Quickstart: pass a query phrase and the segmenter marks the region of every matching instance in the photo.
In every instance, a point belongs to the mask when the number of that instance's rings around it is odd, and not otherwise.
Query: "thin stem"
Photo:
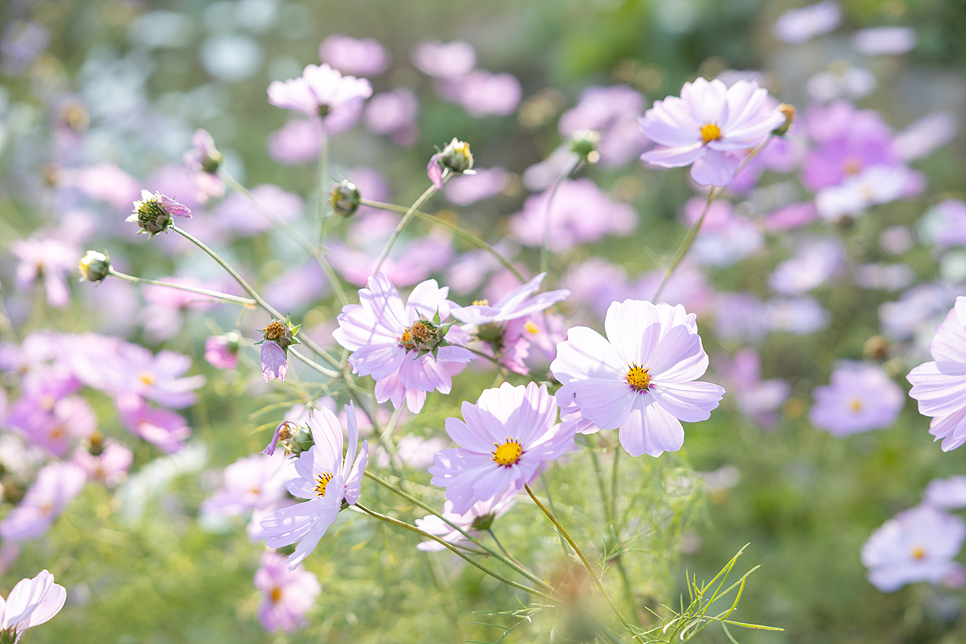
[[[284,319],[285,317],[265,300],[223,259],[216,253],[202,242],[174,224],[170,224],[169,228],[181,235],[197,246],[224,268],[255,301],[261,307],[277,319]],[[340,367],[340,362],[310,339],[303,336],[298,339],[312,351],[324,358],[333,366]]]
[[[289,347],[288,351],[295,357],[311,368],[328,377],[333,378],[337,378],[341,376],[341,372],[328,369],[300,353],[292,347]]]
[[[618,497],[617,493],[618,485],[618,465],[620,452],[622,451],[620,447],[615,447],[615,453],[612,468],[611,493],[611,514],[612,520],[619,515],[617,515],[617,505]]]
[[[448,230],[461,239],[487,252],[505,268],[511,272],[522,284],[528,281],[507,258],[480,237],[454,224],[448,222],[430,214],[418,210],[413,214],[418,218]],[[403,213],[408,211],[407,207],[362,199],[360,204],[379,209]]]
[[[416,201],[407,211],[392,234],[381,254],[372,275],[378,275],[381,267],[401,233],[422,204],[426,202],[437,190],[436,185],[431,185]],[[447,179],[449,174],[449,170],[445,170],[443,177],[443,182]]]
[[[110,266],[109,271],[110,275],[135,284],[141,283],[159,286],[203,295],[209,298],[229,303],[250,307],[255,307],[257,303],[254,299],[244,298],[188,285],[166,282],[133,276],[122,273]]]
[[[579,547],[566,530],[554,515],[536,496],[528,484],[526,483],[525,488],[527,492],[536,505],[542,510],[558,530],[564,537],[578,556],[588,573],[594,580],[598,588],[619,619],[628,631],[634,632],[634,628],[624,617],[619,609],[604,588],[602,582],[585,556]]]
[[[422,530],[417,527],[391,517],[373,511],[356,502],[354,507],[370,516],[417,533],[442,545],[478,569],[500,581],[512,587],[553,601],[555,597],[548,593],[532,588],[509,579],[489,569],[467,556],[451,544],[436,536]]]
[[[500,553],[480,541],[441,514],[430,506],[413,496],[400,489],[367,470],[364,475],[393,492],[437,517],[449,526],[460,533],[464,538],[473,543],[543,588],[551,591],[552,587],[521,564],[505,557]]]
[[[222,179],[232,190],[248,199],[255,206],[256,210],[284,232],[292,239],[308,254],[313,257],[322,269],[333,288],[335,294],[341,306],[346,306],[348,300],[340,279],[324,255],[321,245],[317,248],[297,229],[286,221],[277,217],[246,188],[221,168],[219,175]]]
[[[579,157],[566,173],[559,175],[556,179],[550,191],[545,208],[544,225],[544,233],[541,247],[540,264],[540,272],[543,273],[547,272],[549,267],[549,255],[551,209],[552,203],[558,189],[563,180],[569,177],[581,167],[583,162],[583,157]]]
[[[321,246],[324,234],[324,206],[326,171],[328,163],[328,133],[323,120],[322,127],[322,142],[320,152],[318,167],[318,176],[316,212],[318,221],[320,227],[319,240],[319,245]]]

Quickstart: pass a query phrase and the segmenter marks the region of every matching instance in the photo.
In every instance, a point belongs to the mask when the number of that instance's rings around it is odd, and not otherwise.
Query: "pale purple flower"
[[[852,47],[860,53],[869,56],[905,54],[915,48],[918,39],[914,30],[908,27],[885,27],[861,29],[854,33],[851,40]]]
[[[476,69],[459,78],[453,89],[458,103],[463,106],[471,116],[479,118],[490,116],[506,116],[515,110],[522,97],[522,86],[516,77],[508,73],[493,74],[485,70]]]
[[[762,218],[765,229],[771,232],[778,232],[800,227],[819,219],[819,214],[813,202],[793,202],[763,216]]]
[[[557,347],[557,357],[549,368],[563,385],[555,395],[565,413],[564,420],[577,424],[582,419],[604,430],[620,429],[619,438],[622,445],[633,457],[643,454],[658,456],[665,451],[678,451],[684,443],[684,431],[680,421],[693,422],[707,420],[725,392],[719,385],[694,381],[707,371],[708,359],[698,333],[694,314],[686,314],[684,307],[633,300],[610,305],[605,320],[606,338],[586,327],[573,327],[568,332],[568,339]]]
[[[209,364],[218,369],[233,369],[237,366],[239,346],[241,339],[237,332],[230,332],[226,334],[218,336],[211,336],[206,340],[204,357]]]
[[[940,318],[956,300],[957,290],[941,282],[936,282],[917,285],[902,295],[897,302],[885,302],[878,307],[877,312],[880,322],[882,334],[894,340],[910,340],[924,329],[940,322]]]
[[[837,238],[828,237],[824,238],[807,238],[800,243],[796,256],[779,264],[768,279],[769,286],[777,292],[789,295],[801,295],[825,283],[843,269],[845,261],[845,250],[842,244]]]
[[[272,455],[255,454],[239,459],[224,469],[223,486],[202,503],[201,510],[206,514],[230,516],[240,516],[256,510],[264,511],[277,509],[286,497],[286,481],[296,475],[283,452]]]
[[[454,79],[463,76],[471,71],[476,63],[476,56],[474,48],[468,43],[461,41],[454,41],[446,44],[439,42],[424,41],[417,45],[412,55],[413,64],[425,74],[442,79]]]
[[[563,289],[537,294],[546,273],[541,273],[525,284],[506,294],[492,305],[484,300],[467,307],[456,307],[451,310],[451,315],[464,324],[463,329],[473,340],[470,347],[497,358],[506,366],[517,373],[528,373],[523,360],[526,356],[529,343],[523,336],[527,317],[544,310],[568,297],[569,291]],[[509,351],[510,347],[516,347],[514,352]]]
[[[943,509],[960,509],[966,507],[966,476],[959,475],[944,479],[934,479],[928,485],[924,494],[923,502],[928,505]]]
[[[42,535],[48,531],[57,517],[63,512],[69,502],[81,492],[86,480],[86,475],[80,467],[71,463],[53,462],[43,467],[38,473],[35,482],[30,486],[21,502],[0,521],[0,538],[6,541],[23,541],[33,539]]]
[[[210,309],[217,300],[193,292],[156,285],[145,285],[142,290],[146,305],[141,312],[145,332],[151,339],[159,342],[175,336],[181,330],[185,313],[190,310],[203,311]],[[180,285],[217,291],[223,290],[216,285],[207,284],[191,277],[181,277],[167,276],[158,278],[163,281]]]
[[[341,34],[333,34],[322,42],[319,49],[319,56],[322,61],[345,73],[366,76],[379,74],[389,68],[391,57],[384,47],[376,39],[357,39]]]
[[[825,103],[839,99],[857,99],[862,98],[872,93],[878,85],[877,78],[873,72],[863,67],[855,67],[846,63],[838,62],[832,65],[826,70],[813,75],[807,82],[806,87],[809,94],[814,100]]]
[[[46,570],[42,570],[34,579],[21,579],[12,589],[6,599],[0,598],[0,631],[13,638],[12,642],[20,642],[23,631],[49,621],[63,608],[67,595],[65,588],[54,582],[54,577]]]
[[[915,275],[912,269],[906,264],[869,263],[853,267],[853,278],[856,284],[865,288],[879,290],[899,290],[909,287],[915,280]]]
[[[272,159],[286,165],[299,165],[317,161],[325,139],[325,133],[320,121],[316,119],[304,119],[300,118],[288,121],[284,126],[270,134],[267,143],[267,148]]]
[[[205,379],[202,375],[182,377],[191,367],[192,360],[189,356],[165,350],[153,355],[147,348],[131,343],[119,342],[113,350],[105,354],[103,342],[78,348],[75,357],[80,359],[72,364],[76,375],[87,385],[111,394],[133,393],[168,407],[181,408],[194,404],[196,397],[194,390],[204,385]]]
[[[830,322],[830,316],[820,303],[813,298],[806,296],[792,298],[778,298],[770,300],[765,304],[764,321],[768,328],[773,331],[782,331],[798,335],[806,335],[827,327]]]
[[[125,221],[137,223],[140,229],[138,232],[153,236],[161,232],[165,232],[170,224],[172,216],[191,218],[191,210],[186,206],[159,192],[152,193],[147,190],[141,190],[141,200],[134,201],[134,210]]]
[[[365,120],[366,126],[372,133],[389,135],[396,144],[406,146],[414,144],[419,137],[419,129],[416,123],[416,118],[419,107],[417,96],[411,90],[404,88],[398,88],[393,91],[374,95],[365,108]]]
[[[138,395],[131,393],[125,393],[115,397],[115,406],[122,424],[135,435],[155,445],[167,453],[174,453],[184,447],[186,440],[191,436],[191,430],[182,416],[169,410],[152,408]]]
[[[913,369],[906,378],[913,386],[909,395],[919,402],[919,411],[922,415],[932,417],[930,432],[938,440],[943,438],[942,451],[949,451],[962,445],[966,440],[966,364],[966,297],[956,297],[956,304],[936,330],[935,336],[929,346],[930,353],[934,361],[923,364]]]
[[[547,158],[526,168],[522,175],[522,183],[527,190],[534,192],[548,189],[563,175],[573,168],[580,158],[573,152],[568,142],[554,149]]]
[[[515,504],[516,490],[511,487],[508,492],[487,500],[477,501],[467,512],[460,514],[453,511],[453,502],[448,500],[444,504],[442,514],[445,519],[463,530],[475,538],[481,538],[483,530],[489,530],[493,522],[512,508]],[[439,537],[443,540],[454,545],[470,546],[472,542],[468,541],[462,534],[442,519],[434,515],[429,515],[415,521],[416,526],[425,532]],[[446,547],[435,541],[429,540],[418,544],[417,549],[424,551],[443,551]]]
[[[842,11],[838,4],[832,0],[824,0],[815,4],[786,11],[778,19],[772,29],[772,34],[776,39],[786,43],[795,44],[807,41],[815,37],[832,31],[840,24],[842,17]]]
[[[54,391],[48,389],[36,394],[24,396],[14,404],[6,421],[6,425],[20,430],[31,443],[44,447],[57,456],[63,457],[67,451],[69,444],[90,436],[97,429],[97,417],[86,401],[80,396],[57,396]]]
[[[260,366],[264,379],[266,383],[273,379],[277,379],[283,383],[288,370],[286,351],[281,348],[277,342],[269,340],[265,340],[261,345],[260,354]]]
[[[333,338],[343,347],[353,352],[349,359],[354,371],[364,376],[371,375],[376,381],[375,395],[378,402],[392,401],[395,408],[401,408],[404,398],[410,411],[417,413],[422,409],[426,393],[435,390],[448,395],[452,386],[451,378],[473,359],[473,353],[459,346],[437,345],[434,318],[438,314],[440,323],[445,324],[454,305],[447,300],[448,287],[439,288],[435,280],[424,281],[413,289],[405,306],[396,288],[384,274],[369,277],[368,288],[359,290],[360,305],[346,305],[338,317],[339,329],[333,332]],[[459,338],[458,329],[452,327],[447,338],[453,340]],[[437,349],[428,353],[420,349]]]
[[[258,207],[249,199],[235,192],[215,208],[214,213],[219,224],[236,236],[248,236],[272,230],[276,226],[272,219],[290,221],[301,215],[304,209],[304,201],[298,194],[287,191],[274,184],[261,184],[251,189],[251,194],[262,207]],[[265,212],[270,213],[272,217],[267,216]]]
[[[678,266],[674,273],[667,281],[661,293],[661,300],[672,305],[679,304],[696,313],[703,314],[711,305],[714,291],[709,284],[705,273],[694,259],[686,257]],[[659,286],[665,277],[665,269],[657,268],[641,275],[633,285],[631,291],[631,298],[652,301]]]
[[[117,212],[127,210],[141,192],[140,186],[138,181],[115,165],[110,163],[104,163],[96,165],[80,168],[63,172],[60,176],[61,185],[75,188],[91,199],[108,202]]]
[[[441,451],[435,455],[435,465],[428,470],[433,475],[432,484],[446,488],[446,499],[452,502],[452,512],[462,515],[470,511],[474,504],[518,491],[535,478],[546,464],[562,455],[574,445],[574,432],[557,423],[557,404],[544,385],[538,386],[532,382],[525,387],[504,383],[500,388],[483,390],[476,405],[463,401],[461,408],[463,419],[446,418],[446,432],[460,447]]]
[[[787,381],[777,378],[762,380],[760,376],[760,357],[754,348],[743,348],[737,352],[731,361],[720,361],[719,371],[723,374],[729,391],[734,395],[738,410],[753,422],[767,428],[772,428],[778,423],[778,412],[791,393],[791,386]]]
[[[853,176],[847,177],[841,185],[833,186],[822,189],[815,198],[816,209],[822,217],[829,220],[835,220],[845,215],[857,215],[874,205],[889,203],[920,191],[922,186],[923,175],[904,166],[898,165],[877,165],[868,168]]]
[[[898,514],[873,533],[863,547],[861,555],[863,565],[869,569],[868,580],[882,592],[894,592],[904,585],[924,581],[937,584],[962,576],[962,567],[953,560],[960,552],[966,533],[966,524],[961,518],[949,515],[929,505],[920,505]]]
[[[959,123],[955,116],[948,112],[940,111],[928,115],[916,121],[894,137],[893,144],[894,149],[900,159],[908,161],[924,157],[950,142],[954,139],[959,129]]]
[[[631,297],[632,289],[625,269],[600,257],[593,257],[578,264],[571,266],[562,279],[562,283],[571,293],[571,303],[581,308],[589,308],[599,319],[603,319],[612,302],[622,301]]]
[[[710,308],[714,317],[714,329],[718,336],[724,340],[739,342],[754,342],[765,336],[769,331],[765,318],[765,305],[755,294],[744,292],[737,293],[719,293],[715,295],[713,304]]]
[[[93,454],[89,448],[79,445],[72,457],[72,462],[84,470],[88,479],[99,482],[112,489],[125,479],[134,457],[133,452],[125,445],[111,439],[101,442],[99,454]]]
[[[449,236],[432,233],[427,237],[396,245],[390,256],[384,261],[380,270],[390,281],[402,287],[426,280],[431,274],[447,266],[453,253],[452,241]],[[372,246],[364,250],[333,244],[330,248],[329,259],[334,268],[350,283],[360,286],[366,285],[378,262],[379,248]]]
[[[841,361],[830,375],[830,385],[816,388],[813,392],[815,403],[809,414],[812,424],[837,436],[842,436],[871,430],[888,428],[896,421],[905,403],[904,393],[899,387],[879,366],[849,361]]]
[[[558,130],[563,137],[568,139],[581,130],[590,130],[598,132],[600,139],[598,146],[601,164],[606,167],[620,166],[637,156],[646,148],[648,142],[638,126],[638,120],[643,113],[645,104],[644,97],[637,91],[626,85],[617,85],[612,87],[590,86],[581,92],[577,106],[563,113],[558,121]]]
[[[452,177],[445,186],[445,196],[454,203],[465,206],[496,196],[506,188],[510,181],[510,174],[502,168],[495,167],[487,169],[475,169],[472,175],[460,175]]]
[[[551,190],[531,196],[524,202],[523,211],[514,215],[510,221],[510,228],[514,237],[524,245],[538,247],[543,243],[547,217],[550,217],[549,249],[553,252],[566,251],[582,243],[595,241],[606,235],[627,236],[637,225],[637,212],[628,204],[615,202],[589,178],[560,181],[548,213],[547,204]]]
[[[360,453],[356,454],[358,437],[354,406],[346,405],[348,441],[345,456],[343,456],[343,432],[336,416],[327,409],[316,410],[310,417],[308,423],[314,442],[313,446],[301,454],[294,465],[298,476],[287,481],[287,489],[292,495],[308,501],[277,510],[261,520],[262,531],[260,535],[271,549],[298,543],[293,554],[287,560],[290,570],[296,568],[314,549],[328,528],[335,520],[344,501],[353,506],[359,498],[362,477],[368,460],[368,442],[364,441]]]
[[[954,246],[966,246],[966,202],[953,199],[947,199],[932,207],[926,214],[923,220],[923,224],[926,234],[938,248],[945,249]]]
[[[741,161],[740,151],[752,148],[761,143],[786,120],[784,114],[768,101],[768,91],[758,87],[757,82],[739,81],[729,88],[719,80],[708,81],[699,77],[694,83],[685,83],[680,98],[671,96],[662,101],[656,101],[640,121],[641,128],[648,138],[664,147],[644,153],[641,157],[643,161],[662,167],[679,167],[691,165],[691,177],[701,185],[725,186],[730,182]]]
[[[16,283],[18,288],[28,290],[39,277],[43,279],[47,302],[51,306],[60,308],[70,303],[70,291],[67,284],[67,277],[76,266],[79,252],[68,244],[53,238],[14,241],[10,248],[11,253],[20,260],[16,270]]]
[[[447,268],[446,280],[452,291],[462,295],[466,295],[483,287],[486,282],[488,276],[507,270],[489,252],[481,249],[466,252],[456,257]],[[519,247],[504,238],[492,244],[493,248],[507,259],[513,259],[519,252]],[[526,269],[518,266],[522,274],[526,274]]]
[[[269,103],[278,107],[322,117],[330,131],[348,129],[341,120],[349,118],[354,122],[363,103],[372,93],[372,88],[368,80],[344,75],[326,64],[319,66],[311,64],[306,66],[301,77],[284,81],[273,81],[268,88]]]
[[[693,243],[692,252],[695,259],[702,264],[716,266],[728,266],[758,251],[763,245],[763,235],[754,222],[736,217],[731,201],[719,199],[711,203],[697,237]],[[707,198],[696,196],[687,201],[682,212],[686,225],[693,226],[698,220],[707,203]]]
[[[254,577],[254,585],[264,596],[259,612],[259,618],[265,630],[290,632],[308,625],[304,615],[315,606],[316,600],[322,589],[316,574],[302,570],[290,570],[282,556],[272,551],[266,551],[262,557],[261,564]]]
[[[380,450],[377,459],[377,465],[382,468],[388,468],[391,463],[398,467],[405,466],[415,470],[424,470],[434,463],[434,455],[445,447],[443,440],[437,437],[433,437],[426,439],[416,436],[404,436],[398,440],[395,454],[391,457],[387,451]]]
[[[890,226],[882,231],[878,238],[878,244],[882,250],[886,253],[894,255],[901,255],[913,248],[915,243],[911,229],[905,226]],[[963,225],[966,226],[966,212],[964,212]],[[964,204],[964,210],[966,210],[966,204]]]

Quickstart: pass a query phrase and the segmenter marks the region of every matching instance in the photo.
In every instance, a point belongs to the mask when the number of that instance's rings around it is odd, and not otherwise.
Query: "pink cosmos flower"
[[[36,480],[27,491],[23,499],[0,523],[0,539],[12,541],[23,541],[33,539],[47,533],[55,520],[64,510],[69,502],[81,492],[86,480],[86,475],[80,467],[71,463],[54,462],[45,466],[38,472]]]
[[[415,93],[405,88],[398,88],[392,91],[375,95],[369,102],[365,111],[365,122],[368,129],[374,133],[390,135],[394,143],[406,146],[414,144],[419,137],[419,129],[415,122],[419,107],[418,100]]]
[[[62,184],[75,188],[88,197],[95,200],[105,201],[118,211],[126,210],[139,194],[139,186],[138,181],[115,165],[110,163],[105,163],[81,168],[65,172],[62,176]]]
[[[934,507],[945,509],[960,509],[966,507],[966,476],[960,475],[944,479],[934,479],[928,485],[924,494],[923,502]]]
[[[924,179],[923,175],[902,165],[877,165],[868,168],[856,175],[847,177],[841,185],[828,187],[820,191],[816,197],[815,204],[820,215],[824,218],[833,221],[845,215],[857,215],[874,205],[888,203],[921,191]]]
[[[800,243],[796,256],[779,264],[768,279],[769,286],[777,292],[790,295],[801,295],[825,283],[842,270],[845,264],[845,250],[842,244],[837,238],[828,237],[824,238],[806,238]]]
[[[918,401],[920,414],[932,417],[930,432],[938,440],[943,438],[942,451],[951,451],[966,442],[966,366],[966,297],[956,297],[956,304],[937,329],[929,348],[934,361],[923,364],[913,369],[906,378],[913,386],[909,395]]]
[[[442,514],[445,519],[456,525],[473,536],[478,538],[481,532],[489,529],[493,522],[512,508],[515,504],[516,489],[510,488],[507,493],[482,501],[477,501],[466,513],[460,514],[453,512],[453,502],[448,500],[445,502]],[[446,542],[456,545],[467,545],[471,543],[458,531],[435,515],[429,515],[415,521],[416,526],[428,533],[438,536]],[[418,544],[417,549],[424,551],[443,551],[446,547],[435,541],[429,540]]]
[[[63,457],[70,443],[90,436],[97,428],[97,417],[93,410],[81,396],[56,396],[54,390],[48,389],[42,393],[23,397],[15,403],[6,422],[8,426],[19,429],[31,443],[45,447],[57,456]]]
[[[273,379],[277,379],[281,382],[284,382],[288,369],[286,352],[274,341],[266,340],[261,344],[260,355],[260,366],[264,379],[266,383]]]
[[[19,642],[23,632],[27,629],[44,623],[54,617],[62,608],[66,600],[67,593],[64,587],[54,583],[54,577],[46,570],[42,570],[35,578],[20,580],[10,592],[6,599],[0,598],[0,630],[5,636],[5,641]]]
[[[916,47],[918,39],[914,30],[908,27],[890,27],[868,28],[854,32],[851,42],[854,49],[860,53],[870,56],[885,55],[896,55],[906,53]]]
[[[211,336],[206,340],[204,357],[209,364],[218,369],[233,369],[237,366],[241,337],[237,332],[231,332],[220,336]]]
[[[457,102],[464,107],[471,116],[478,118],[489,116],[506,116],[515,110],[522,97],[522,86],[516,77],[508,73],[493,74],[485,70],[477,69],[460,78],[451,89]]]
[[[724,393],[724,388],[710,383],[694,381],[705,373],[708,362],[693,314],[687,314],[683,306],[629,300],[609,306],[605,319],[606,339],[587,327],[572,327],[568,333],[568,339],[557,347],[557,356],[550,368],[556,378],[565,385],[555,394],[564,412],[563,421],[585,434],[601,429],[619,429],[620,444],[633,456],[644,454],[658,456],[665,451],[678,451],[684,443],[684,431],[680,421],[693,422],[707,420]]]
[[[345,73],[363,75],[375,75],[384,71],[388,68],[391,61],[391,57],[384,47],[375,39],[357,39],[341,34],[333,34],[322,42],[319,49],[319,56],[322,61]]]
[[[433,475],[432,484],[446,488],[446,497],[452,504],[452,513],[464,515],[476,504],[517,492],[534,479],[546,463],[559,457],[574,445],[574,432],[557,423],[557,403],[544,386],[532,382],[525,387],[504,383],[500,388],[483,390],[476,405],[464,401],[461,407],[463,419],[446,418],[446,432],[461,447],[439,451],[435,457],[435,465],[428,470]]]
[[[291,632],[306,625],[305,615],[315,604],[316,599],[321,592],[321,586],[316,575],[310,572],[301,570],[289,570],[283,557],[273,551],[266,551],[262,557],[261,564],[254,577],[254,586],[265,595],[259,610],[259,619],[266,630]]]
[[[158,233],[166,231],[171,223],[171,216],[177,216],[191,218],[191,210],[186,206],[159,192],[153,194],[146,190],[142,190],[141,199],[134,202],[134,212],[124,221],[137,223],[140,229],[138,233],[148,234],[152,237]]]
[[[51,306],[60,308],[66,306],[70,301],[70,292],[67,282],[67,277],[76,266],[78,252],[68,244],[53,238],[21,240],[13,242],[10,248],[12,254],[20,260],[16,270],[16,280],[17,288],[28,290],[39,277],[43,279],[47,302]]]
[[[257,540],[261,531],[260,520],[277,509],[293,505],[286,492],[286,481],[296,476],[292,460],[287,459],[280,451],[277,455],[254,454],[240,459],[225,468],[222,487],[203,502],[201,508],[204,515],[219,516],[252,516],[246,530],[253,541]]]
[[[166,350],[155,354],[140,345],[124,342],[112,343],[113,338],[94,338],[91,344],[76,346],[72,349],[71,364],[75,374],[87,385],[114,395],[133,393],[168,407],[181,408],[194,404],[196,397],[194,390],[204,385],[205,379],[202,375],[180,377],[191,368],[191,357]],[[65,342],[82,342],[81,337],[65,338]]]
[[[191,430],[183,416],[169,410],[152,408],[137,394],[127,392],[116,396],[115,405],[122,424],[135,435],[155,445],[167,453],[174,453],[181,449],[191,434]]]
[[[327,409],[316,410],[307,421],[315,444],[301,455],[294,464],[299,477],[288,480],[287,489],[292,495],[308,501],[277,510],[261,520],[261,537],[266,539],[267,547],[275,548],[298,543],[293,554],[288,558],[289,570],[294,569],[312,552],[330,525],[335,521],[343,502],[354,505],[359,498],[362,477],[368,461],[368,442],[364,441],[360,453],[356,454],[358,436],[354,405],[346,405],[348,444],[344,458],[342,429],[335,415]]]
[[[419,70],[428,75],[444,79],[452,79],[460,77],[471,71],[476,63],[476,56],[474,48],[469,43],[458,41],[447,43],[424,41],[417,45],[412,55],[413,63]]]
[[[747,347],[738,351],[731,362],[720,361],[725,367],[719,370],[725,377],[730,390],[734,393],[736,404],[740,412],[753,422],[765,428],[774,428],[778,421],[778,412],[790,395],[791,387],[787,381],[779,378],[762,380],[760,376],[761,363],[759,355],[753,348]]]
[[[578,105],[562,114],[557,125],[561,136],[568,139],[581,130],[591,130],[599,133],[600,137],[597,149],[600,154],[600,162],[605,167],[621,166],[637,156],[646,149],[648,142],[638,126],[638,121],[644,110],[644,96],[627,85],[617,85],[612,87],[590,86],[581,91]]]
[[[306,66],[301,77],[284,81],[273,81],[268,88],[269,102],[275,106],[316,116],[321,116],[329,126],[332,120],[337,121],[348,112],[358,112],[364,100],[372,95],[372,88],[368,80],[344,75],[326,64],[319,66],[312,64]]]
[[[317,161],[325,139],[324,129],[319,119],[306,119],[300,118],[291,120],[282,127],[270,134],[267,143],[267,148],[271,157],[277,162],[288,165],[297,165]]]
[[[418,413],[424,404],[426,392],[437,390],[448,395],[452,386],[451,376],[461,371],[473,358],[473,353],[462,347],[440,344],[437,328],[448,319],[453,304],[447,300],[448,287],[439,288],[435,280],[424,281],[413,289],[405,306],[396,288],[382,273],[368,279],[369,288],[359,290],[360,305],[346,305],[338,317],[339,329],[333,332],[333,337],[341,346],[352,351],[349,362],[359,375],[371,375],[376,381],[375,395],[378,402],[392,401],[394,407],[399,408],[405,400],[411,412]],[[451,328],[446,340],[461,344],[465,337],[457,328]]]
[[[862,562],[869,570],[868,580],[882,592],[893,592],[906,584],[924,581],[935,584],[963,577],[963,568],[953,560],[958,554],[966,537],[966,523],[961,518],[949,515],[931,506],[921,505],[898,514],[873,533],[862,549]]]
[[[904,406],[905,398],[901,389],[880,367],[856,362],[840,362],[831,374],[829,386],[816,388],[813,393],[816,402],[810,412],[810,419],[815,426],[839,436],[892,426]]]
[[[775,38],[786,43],[799,43],[807,41],[815,37],[832,31],[840,24],[842,17],[842,11],[838,4],[832,0],[824,0],[818,3],[799,8],[789,10],[782,14],[773,26],[772,33]]]
[[[643,161],[662,167],[679,167],[691,165],[691,177],[701,185],[725,186],[730,182],[741,161],[740,151],[752,148],[764,141],[769,134],[785,122],[785,117],[778,108],[769,103],[767,90],[759,88],[756,81],[738,81],[729,88],[719,80],[708,81],[701,77],[693,83],[685,83],[680,97],[669,97],[662,101],[656,101],[640,121],[641,128],[648,138],[664,147],[644,153],[641,157]]]
[[[908,161],[924,157],[933,151],[945,145],[954,139],[959,129],[959,125],[955,116],[948,112],[940,111],[928,115],[911,124],[904,130],[896,135],[893,142],[894,149],[900,159]]]
[[[124,480],[133,461],[133,452],[125,445],[111,439],[102,441],[99,446],[100,452],[96,454],[92,453],[91,448],[80,446],[74,451],[72,462],[83,468],[89,480],[96,481],[108,487],[114,487]]]
[[[197,129],[194,133],[192,139],[192,149],[183,154],[183,161],[188,167],[191,172],[195,187],[195,198],[203,204],[213,197],[220,197],[225,194],[226,186],[217,173],[218,168],[224,158],[215,146],[212,136],[205,129]]]
[[[475,169],[473,175],[459,175],[451,178],[445,186],[445,193],[447,198],[454,203],[466,206],[497,195],[505,189],[511,179],[507,170],[497,167],[486,169]]]

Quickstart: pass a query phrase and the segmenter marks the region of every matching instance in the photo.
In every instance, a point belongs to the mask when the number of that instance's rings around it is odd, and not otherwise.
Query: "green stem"
[[[205,252],[228,272],[251,297],[255,302],[274,317],[281,320],[286,318],[260,296],[230,265],[216,253],[202,242],[174,224],[170,224],[168,229],[173,230],[187,239]],[[340,362],[310,339],[304,336],[299,338],[300,342],[335,366],[340,368]]]
[[[536,505],[543,511],[557,529],[564,537],[570,545],[581,561],[588,573],[594,580],[598,588],[610,606],[626,629],[631,632],[635,631],[634,627],[626,620],[619,609],[604,588],[602,582],[585,556],[579,547],[566,530],[553,514],[536,496],[528,484],[524,486],[527,492]]]
[[[108,269],[110,275],[135,284],[142,283],[195,293],[214,299],[229,303],[252,307],[256,306],[256,302],[254,299],[244,298],[196,287],[180,284],[160,281],[132,276],[117,271],[112,267]]]
[[[544,226],[544,232],[541,246],[540,265],[540,272],[543,273],[547,272],[549,268],[549,252],[551,209],[552,202],[562,181],[570,176],[580,168],[583,162],[583,157],[579,157],[566,173],[564,173],[557,177],[550,191],[545,209]]]
[[[489,569],[467,556],[451,544],[436,536],[428,533],[414,526],[394,518],[375,512],[357,503],[354,507],[374,518],[384,521],[396,526],[415,532],[423,537],[434,541],[442,545],[481,571],[510,586],[537,596],[554,601],[555,597],[548,593],[532,588],[509,579]]]
[[[255,206],[256,210],[284,232],[319,264],[333,288],[335,295],[341,306],[346,306],[348,300],[340,279],[324,255],[321,245],[317,248],[313,247],[311,243],[304,235],[288,222],[277,217],[246,188],[225,171],[220,169],[219,175],[226,184],[235,192],[245,197]]]
[[[608,525],[608,543],[612,543],[612,548],[616,549],[613,558],[623,582],[625,597],[635,619],[639,621],[637,617],[636,603],[634,598],[633,589],[623,563],[622,553],[619,548],[618,532],[615,524],[616,510],[616,473],[612,478],[612,492],[609,499],[606,493],[606,487],[602,470],[596,452],[592,446],[589,449],[601,497],[601,502],[604,507],[605,519]],[[617,461],[615,457],[613,473],[616,472]],[[619,453],[619,448],[615,451]]]
[[[421,205],[427,201],[437,190],[436,185],[431,185],[416,201],[407,211],[392,234],[381,254],[375,268],[372,272],[372,275],[378,275],[382,265],[387,257],[398,238]],[[449,174],[449,170],[445,170],[443,177],[443,182],[447,179]]]
[[[474,537],[431,507],[418,499],[377,476],[367,470],[364,475],[398,495],[432,514],[457,531],[466,539],[526,577],[546,590],[552,590],[551,586],[542,580],[520,563],[511,560]]]
[[[300,353],[292,347],[289,347],[288,352],[311,368],[330,378],[338,378],[342,373],[328,369]]]
[[[417,218],[448,230],[460,239],[477,247],[487,252],[522,283],[527,281],[512,263],[489,244],[480,237],[456,225],[452,224],[433,215],[417,210],[414,214]],[[379,209],[403,213],[409,210],[405,207],[363,199],[360,204]]]

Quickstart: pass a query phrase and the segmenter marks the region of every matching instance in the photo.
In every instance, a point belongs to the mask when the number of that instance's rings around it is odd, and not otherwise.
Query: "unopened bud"
[[[443,149],[438,158],[440,164],[444,169],[448,169],[452,172],[458,174],[464,173],[473,168],[473,157],[468,143],[454,139]]]
[[[329,202],[334,212],[345,217],[351,216],[358,210],[361,200],[361,195],[358,186],[351,181],[344,179],[332,188],[329,194]]]
[[[92,250],[88,250],[79,262],[79,267],[81,275],[81,281],[100,282],[110,275],[111,264],[109,257],[105,254]]]
[[[889,348],[889,343],[887,339],[881,336],[876,335],[869,338],[866,342],[864,348],[864,355],[869,358],[880,361],[887,360]]]
[[[593,130],[578,130],[570,139],[570,150],[575,153],[584,161],[591,164],[597,163],[600,159],[600,155],[597,148],[600,140],[600,136],[598,132]]]
[[[795,119],[796,115],[796,109],[790,104],[783,103],[778,106],[778,110],[785,116],[785,122],[772,132],[774,135],[781,136],[785,135]]]

